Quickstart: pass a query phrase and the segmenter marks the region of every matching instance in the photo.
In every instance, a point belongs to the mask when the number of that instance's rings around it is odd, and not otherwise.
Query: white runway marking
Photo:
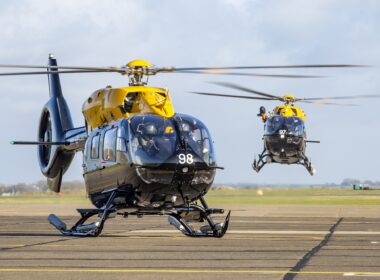
[[[354,273],[350,272],[348,273],[344,273],[343,276],[356,277],[380,277],[380,274],[376,273]]]
[[[262,234],[285,235],[325,235],[329,233],[329,231],[315,231],[293,230],[239,230],[228,230],[227,233],[230,234]],[[380,231],[335,231],[334,234],[337,235],[380,235]],[[128,233],[154,233],[158,234],[162,233],[167,234],[174,234],[179,232],[176,230],[133,230]]]

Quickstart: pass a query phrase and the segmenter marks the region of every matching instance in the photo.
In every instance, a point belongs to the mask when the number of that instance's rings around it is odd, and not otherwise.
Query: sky
[[[217,66],[340,63],[371,65],[365,68],[255,71],[262,73],[304,74],[329,76],[322,79],[283,79],[204,75],[164,74],[150,78],[150,86],[169,88],[176,111],[197,117],[205,123],[213,136],[218,164],[226,168],[217,172],[216,183],[250,183],[277,184],[281,183],[314,184],[329,182],[340,183],[345,177],[380,181],[379,168],[379,113],[380,99],[356,100],[357,107],[318,106],[309,104],[301,104],[307,115],[306,126],[309,140],[320,140],[322,144],[309,144],[306,151],[317,171],[316,176],[310,176],[304,167],[273,164],[265,166],[258,175],[251,167],[254,156],[262,151],[263,125],[256,115],[261,104],[271,111],[278,103],[228,99],[191,95],[188,91],[208,91],[229,94],[241,94],[237,91],[221,88],[209,81],[228,81],[261,91],[282,95],[289,92],[299,97],[313,97],[379,94],[380,36],[380,2],[376,0],[325,0],[313,1],[291,0],[276,1],[232,0],[154,1],[98,0],[65,0],[0,1],[0,63],[47,65],[48,53],[54,53],[60,65],[117,66],[123,65],[134,59],[145,59],[158,66]],[[10,146],[9,140],[36,140],[41,109],[48,99],[47,76],[29,76],[0,77],[0,149],[3,159],[0,163],[0,183],[33,182],[44,178],[39,169],[36,147],[26,146]],[[80,109],[86,98],[97,89],[110,85],[119,87],[128,85],[126,77],[110,73],[97,74],[68,74],[61,77],[63,92],[70,107],[75,125],[80,127],[85,123]],[[63,180],[81,179],[82,175],[81,164],[82,158],[79,152]]]

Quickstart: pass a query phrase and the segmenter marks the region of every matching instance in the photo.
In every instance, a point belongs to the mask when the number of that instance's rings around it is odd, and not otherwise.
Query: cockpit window
[[[304,123],[300,118],[296,117],[287,117],[289,118],[285,118],[285,125],[287,130],[293,134],[299,136],[303,134],[304,132]]]
[[[130,124],[131,129],[130,140],[131,150],[135,163],[143,165],[150,164],[158,164],[167,160],[175,151],[177,140],[173,122],[169,119],[152,115],[146,115],[144,116],[135,116],[131,119]]]
[[[291,134],[297,136],[302,136],[304,133],[304,123],[301,118],[297,117],[285,117],[276,115],[269,118],[266,124],[266,134],[278,134],[280,130],[284,130],[286,133]]]
[[[267,134],[272,134],[277,133],[280,128],[282,128],[284,121],[284,117],[276,115],[269,118],[268,119],[266,123],[266,130]]]
[[[175,119],[179,125],[181,131],[181,135],[184,139],[186,143],[191,149],[193,152],[203,159],[206,163],[211,164],[215,164],[215,159],[214,154],[211,137],[207,129],[204,124],[200,121],[192,117],[184,115],[176,115]]]
[[[134,164],[147,165],[159,165],[163,163],[177,163],[179,154],[192,154],[191,158],[194,158],[194,162],[203,162],[209,165],[215,163],[215,159],[210,136],[206,128],[201,122],[194,118],[189,116],[176,114],[173,118],[166,118],[155,115],[137,115],[131,118],[129,122],[130,130],[130,136],[129,145]]]

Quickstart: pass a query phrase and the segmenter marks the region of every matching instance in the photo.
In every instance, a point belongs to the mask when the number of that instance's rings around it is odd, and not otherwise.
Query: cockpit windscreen
[[[185,115],[176,114],[173,118],[166,118],[155,115],[136,115],[130,119],[130,124],[129,143],[134,164],[157,166],[163,163],[177,163],[177,154],[182,153],[191,154],[195,162],[199,161],[204,162],[208,165],[215,164],[215,158],[211,139],[207,128],[198,120],[192,117]]]
[[[304,127],[304,123],[302,119],[298,117],[285,117],[276,115],[271,117],[267,119],[265,130],[266,130],[266,134],[269,135],[278,134],[282,129],[285,133],[290,134],[296,136],[303,136],[304,134],[305,129]]]

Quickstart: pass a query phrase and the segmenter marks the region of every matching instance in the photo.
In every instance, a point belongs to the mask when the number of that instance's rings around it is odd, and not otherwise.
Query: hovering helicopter
[[[252,166],[257,173],[268,163],[292,164],[298,164],[303,165],[312,176],[316,173],[316,169],[312,165],[305,153],[307,143],[320,143],[320,141],[315,141],[307,140],[305,125],[306,114],[301,108],[294,105],[294,103],[299,102],[309,103],[321,105],[353,106],[356,104],[351,104],[331,102],[325,100],[336,99],[342,100],[346,99],[369,98],[379,98],[380,95],[363,95],[330,97],[304,98],[297,98],[292,95],[279,96],[258,91],[231,83],[221,82],[217,82],[216,84],[229,88],[257,95],[256,97],[250,96],[242,96],[203,92],[190,92],[197,94],[211,96],[248,99],[258,100],[281,101],[283,105],[276,106],[268,117],[265,106],[261,106],[258,115],[265,124],[263,139],[264,143],[264,148],[261,154],[259,154],[258,159],[254,159]]]
[[[48,74],[50,98],[43,108],[39,122],[38,141],[13,141],[12,144],[27,145],[37,145],[40,168],[43,175],[47,177],[48,187],[55,192],[60,192],[63,175],[67,170],[76,152],[83,152],[83,174],[87,193],[95,209],[77,209],[81,217],[71,229],[59,218],[51,213],[48,221],[64,235],[83,236],[97,236],[101,233],[106,220],[119,215],[126,218],[131,215],[141,217],[147,215],[167,215],[170,223],[187,236],[196,237],[223,237],[229,225],[230,211],[221,223],[214,222],[211,214],[223,214],[225,209],[209,208],[204,198],[214,180],[216,169],[223,169],[216,164],[215,153],[210,133],[201,121],[189,115],[175,113],[171,101],[169,93],[166,89],[147,86],[147,78],[158,73],[181,73],[256,76],[282,78],[311,78],[316,76],[259,74],[251,73],[219,72],[220,70],[241,69],[319,67],[349,67],[353,65],[326,65],[222,67],[196,67],[180,68],[168,67],[158,68],[143,60],[135,60],[121,67],[58,66],[54,55],[49,55],[48,66],[15,65],[1,64],[2,68],[15,68],[46,69],[39,71],[0,73],[0,76]],[[62,93],[59,74],[76,73],[98,73],[100,72],[118,73],[129,77],[129,86],[120,88],[107,87],[95,91],[84,103],[82,109],[85,121],[84,127],[74,127],[70,114],[70,110]],[[205,222],[198,229],[194,229],[190,222]],[[86,222],[89,218],[97,215],[99,219],[93,223]]]

